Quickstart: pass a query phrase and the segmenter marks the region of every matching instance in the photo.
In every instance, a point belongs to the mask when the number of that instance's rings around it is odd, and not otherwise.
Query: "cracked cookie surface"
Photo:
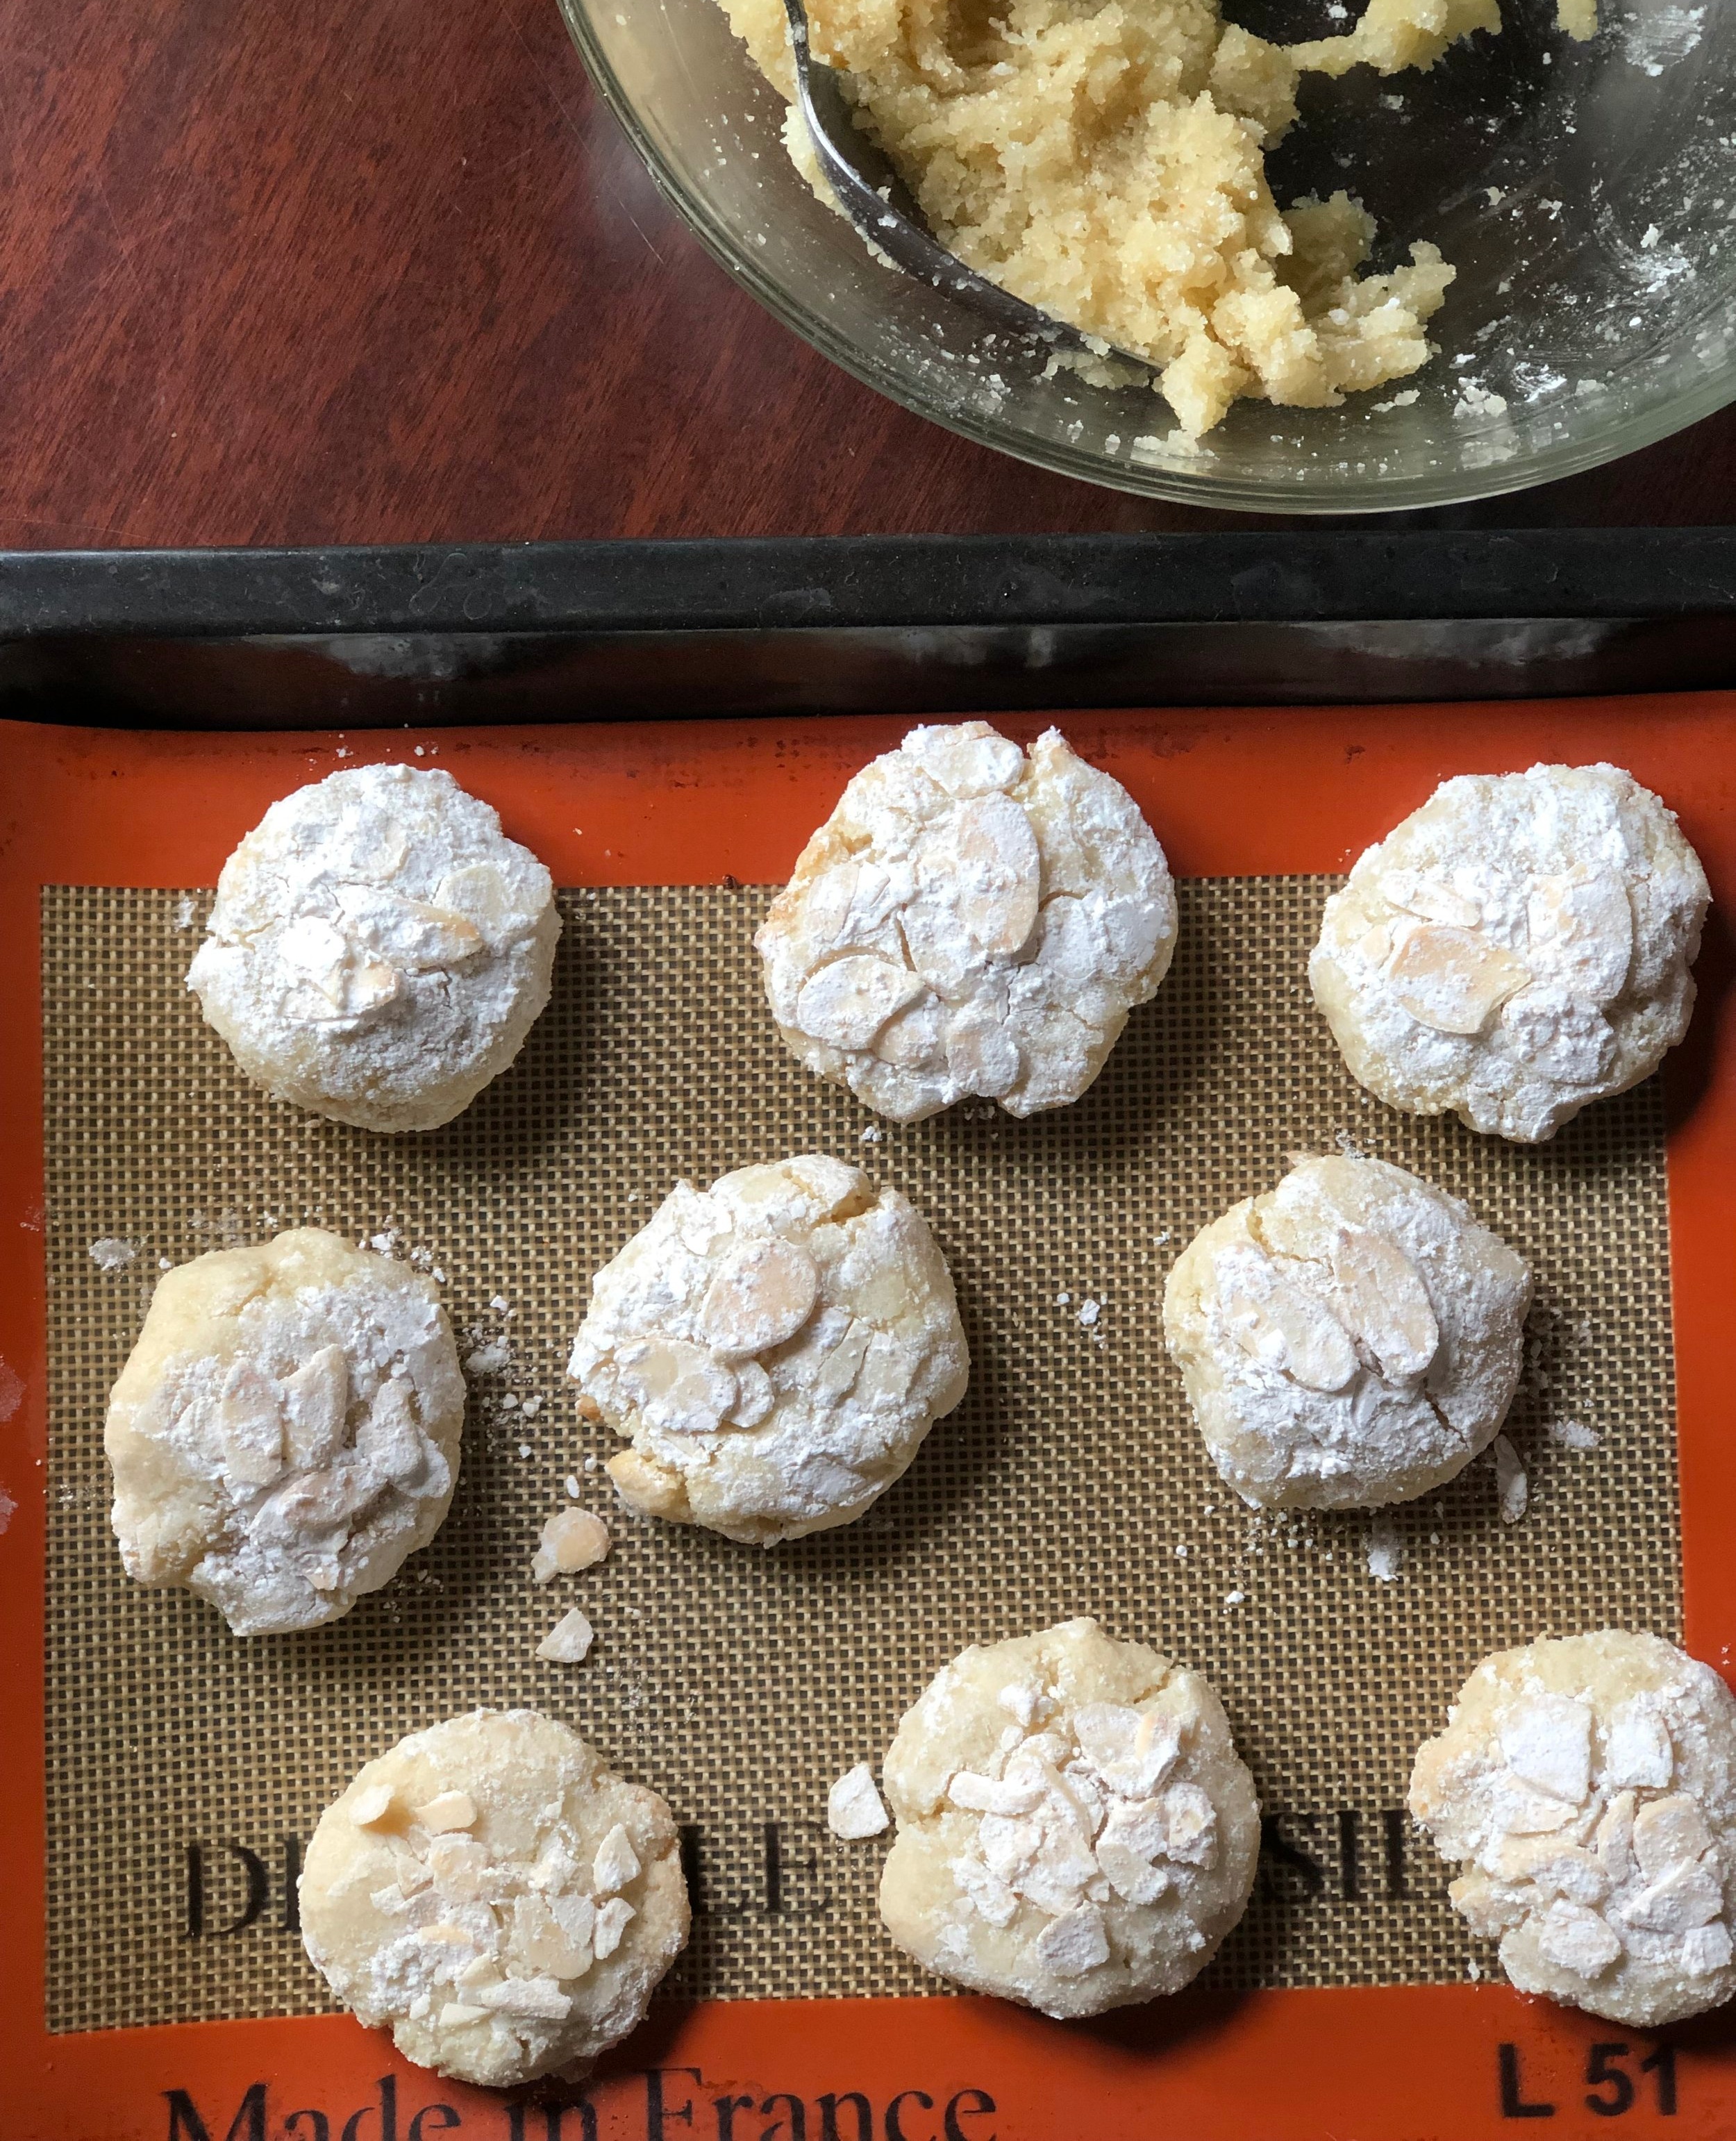
[[[339,772],[274,803],[224,864],[204,940],[190,965],[187,982],[245,1074],[277,1098],[338,1121],[385,1132],[427,1130],[451,1120],[511,1063],[548,998],[559,924],[548,869],[527,849],[502,834],[497,813],[440,771],[384,765]]]
[[[139,1339],[111,1395],[104,1442],[116,1483],[112,1519],[127,1574],[146,1585],[188,1587],[218,1607],[237,1635],[269,1634],[312,1627],[341,1617],[432,1538],[445,1516],[457,1476],[465,1394],[450,1325],[430,1280],[319,1229],[287,1232],[267,1244],[212,1252],[165,1274],[157,1285]]]
[[[533,1710],[475,1711],[411,1735],[364,1767],[317,1824],[300,1878],[300,1915],[307,1952],[339,1997],[367,2026],[389,2028],[399,2050],[417,2064],[481,2086],[504,2087],[558,2071],[576,2078],[642,2020],[654,1989],[685,1942],[691,1919],[676,1824],[662,1798],[607,1770],[599,1755],[566,1725]]]
[[[1176,935],[1176,900],[1163,851],[1121,784],[1078,757],[1054,729],[1025,751],[981,721],[918,728],[851,780],[832,815],[811,839],[756,935],[771,1007],[784,1040],[809,1069],[846,1086],[884,1117],[915,1122],[970,1095],[990,1099],[1020,1117],[1075,1101],[1097,1076],[1133,1008],[1153,995],[1169,966]]]
[[[1714,1671],[1652,1635],[1610,1631],[1541,1641],[1485,1659],[1461,1690],[1444,1731],[1419,1750],[1409,1789],[1409,1809],[1444,1857],[1463,1868],[1449,1892],[1454,1907],[1479,1937],[1499,1939],[1502,1961],[1514,1985],[1635,2027],[1657,2027],[1723,2004],[1736,1990],[1730,1922],[1736,1897],[1736,1700]]]
[[[1220,1474],[1252,1505],[1344,1509],[1406,1501],[1451,1479],[1496,1437],[1518,1382],[1532,1282],[1525,1262],[1449,1194],[1386,1162],[1346,1155],[1303,1159],[1273,1190],[1243,1203],[1202,1231],[1173,1266],[1163,1295],[1166,1343],[1183,1372],[1196,1420]]]
[[[1261,1833],[1257,1799],[1217,1695],[1202,1676],[1081,1618],[1031,1636],[968,1649],[939,1673],[902,1722],[882,1769],[898,1834],[883,1871],[879,1908],[893,1941],[932,1971],[968,1988],[1018,2001],[1057,2018],[1083,2017],[1181,1989],[1202,1969],[1242,1914],[1252,1888]]]
[[[1420,1115],[1453,1111],[1473,1130],[1530,1143],[1547,1139],[1589,1102],[1626,1090],[1650,1074],[1686,1031],[1695,996],[1691,971],[1710,896],[1703,869],[1670,810],[1625,772],[1610,765],[1537,765],[1522,775],[1458,776],[1356,862],[1345,888],[1329,900],[1309,971],[1314,993],[1354,1077],[1389,1105]]]
[[[961,1400],[970,1363],[950,1274],[926,1223],[898,1190],[877,1188],[860,1169],[823,1154],[740,1169],[705,1190],[680,1183],[647,1224],[593,1281],[593,1300],[573,1347],[568,1370],[602,1419],[632,1445],[607,1464],[622,1502],[639,1513],[704,1525],[744,1543],[765,1545],[853,1520],[906,1469],[932,1425]]]

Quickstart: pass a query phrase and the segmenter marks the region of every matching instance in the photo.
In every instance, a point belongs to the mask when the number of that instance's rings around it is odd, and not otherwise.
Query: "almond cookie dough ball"
[[[274,804],[224,866],[205,938],[190,966],[187,982],[243,1072],[276,1098],[346,1124],[386,1133],[431,1130],[451,1120],[511,1063],[548,998],[559,924],[548,869],[527,849],[502,835],[496,811],[465,792],[447,773],[381,765],[335,774]]]
[[[878,1189],[859,1169],[820,1154],[740,1169],[704,1191],[679,1183],[648,1224],[593,1281],[593,1300],[568,1364],[594,1412],[633,1445],[607,1464],[622,1500],[636,1513],[705,1526],[743,1543],[766,1545],[853,1520],[906,1470],[929,1428],[961,1400],[970,1363],[949,1272],[926,1223],[898,1190]]]
[[[1499,1939],[1501,1960],[1514,1985],[1634,2027],[1655,2028],[1717,2006],[1736,1991],[1730,1919],[1736,1897],[1736,1704],[1719,1675],[1655,1636],[1611,1631],[1539,1642],[1488,1657],[1463,1685],[1443,1733],[1419,1750],[1408,1804],[1443,1856],[1464,1868],[1448,1890],[1453,1905],[1479,1937]]]
[[[1218,1473],[1252,1506],[1321,1509],[1372,1506],[1411,1499],[1451,1479],[1495,1438],[1518,1383],[1532,1282],[1527,1266],[1453,1197],[1399,1168],[1370,1158],[1306,1158],[1271,1191],[1243,1203],[1202,1230],[1172,1267],[1164,1293],[1164,1334]]]
[[[1522,1142],[1545,1141],[1590,1101],[1625,1090],[1649,1075],[1686,1031],[1695,995],[1691,972],[1710,895],[1704,872],[1670,810],[1616,767],[1537,765],[1521,775],[1456,777],[1356,863],[1345,888],[1329,900],[1309,972],[1315,995],[1354,1077],[1393,1106],[1419,1115],[1456,1111],[1468,1128]]]
[[[283,1233],[268,1244],[212,1252],[166,1273],[157,1285],[138,1341],[111,1393],[104,1442],[116,1480],[112,1519],[127,1574],[145,1585],[186,1587],[217,1607],[238,1636],[311,1629],[345,1615],[361,1595],[385,1586],[409,1554],[427,1544],[445,1519],[458,1471],[465,1393],[450,1324],[430,1282],[391,1260],[311,1228]]]
[[[1079,759],[1054,729],[1025,752],[981,721],[919,728],[851,780],[831,818],[812,837],[757,934],[771,1007],[784,1039],[804,1064],[893,1120],[917,1121],[968,1095],[986,1096],[1017,1117],[1075,1101],[1096,1078],[1133,1008],[1153,995],[1171,962],[1177,928],[1174,893],[1163,851],[1130,796],[1114,780]]]
[[[883,1872],[879,1907],[893,1941],[931,1970],[966,1987],[1020,2001],[1058,2019],[1085,2016],[1180,1990],[1205,1966],[1245,1909],[1257,1870],[1261,1818],[1252,1777],[1236,1752],[1223,1708],[1207,1681],[1138,1643],[1113,1640],[1091,1619],[1077,1619],[1031,1636],[968,1649],[942,1671],[902,1722],[882,1769],[898,1833]]]
[[[365,1766],[317,1824],[300,1878],[300,1916],[307,1952],[338,1997],[366,2026],[387,2028],[407,2059],[466,2083],[500,2088],[560,2071],[575,2079],[642,2020],[653,1991],[686,1940],[691,1918],[675,1821],[663,1799],[609,1772],[597,1753],[567,1726],[531,1710],[478,1710],[413,1734]]]

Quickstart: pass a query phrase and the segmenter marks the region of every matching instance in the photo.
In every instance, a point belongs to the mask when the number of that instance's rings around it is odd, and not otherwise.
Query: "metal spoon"
[[[856,125],[837,70],[813,58],[804,0],[784,0],[793,48],[798,98],[822,170],[854,228],[906,272],[959,298],[1009,335],[1102,357],[1106,349],[1102,342],[1037,308],[971,269],[935,239],[912,196],[887,157]],[[1109,355],[1149,368],[1148,362],[1110,347]]]

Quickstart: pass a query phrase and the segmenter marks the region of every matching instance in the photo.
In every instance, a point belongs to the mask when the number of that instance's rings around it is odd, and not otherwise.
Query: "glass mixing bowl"
[[[1736,0],[1602,0],[1603,29],[1581,45],[1556,29],[1553,0],[1504,0],[1505,32],[1461,42],[1428,73],[1304,79],[1300,121],[1267,162],[1277,199],[1348,188],[1378,219],[1375,271],[1400,264],[1414,239],[1433,239],[1459,272],[1429,332],[1441,353],[1419,373],[1325,411],[1242,401],[1198,446],[1188,446],[1148,385],[1098,388],[1006,344],[961,303],[876,262],[847,223],[819,204],[789,162],[779,135],[784,106],[753,66],[714,0],[559,0],[586,65],[664,193],[720,263],[780,320],[858,378],[912,411],[983,443],[1073,477],[1196,505],[1299,513],[1394,509],[1461,502],[1563,477],[1659,440],[1736,396]],[[1345,9],[1331,0],[1227,0],[1226,17],[1283,42],[1343,30]]]

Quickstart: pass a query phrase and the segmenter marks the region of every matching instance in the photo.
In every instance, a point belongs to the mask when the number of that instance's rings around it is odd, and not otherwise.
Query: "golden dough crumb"
[[[1426,241],[1412,245],[1410,265],[1362,278],[1375,233],[1372,219],[1345,192],[1279,209],[1267,185],[1263,157],[1295,121],[1297,71],[1428,66],[1473,28],[1499,28],[1497,0],[1375,0],[1353,33],[1287,51],[1220,20],[1214,0],[817,0],[809,8],[815,56],[848,71],[863,126],[893,159],[938,237],[966,263],[1047,313],[1158,367],[1158,388],[1189,436],[1206,432],[1243,396],[1287,406],[1321,406],[1417,371],[1431,354],[1424,330],[1456,272]],[[730,22],[760,69],[787,99],[794,89],[781,0],[722,0]],[[791,159],[822,199],[836,206],[794,110],[784,129]],[[1596,0],[1560,0],[1562,26],[1578,37],[1595,28]]]

